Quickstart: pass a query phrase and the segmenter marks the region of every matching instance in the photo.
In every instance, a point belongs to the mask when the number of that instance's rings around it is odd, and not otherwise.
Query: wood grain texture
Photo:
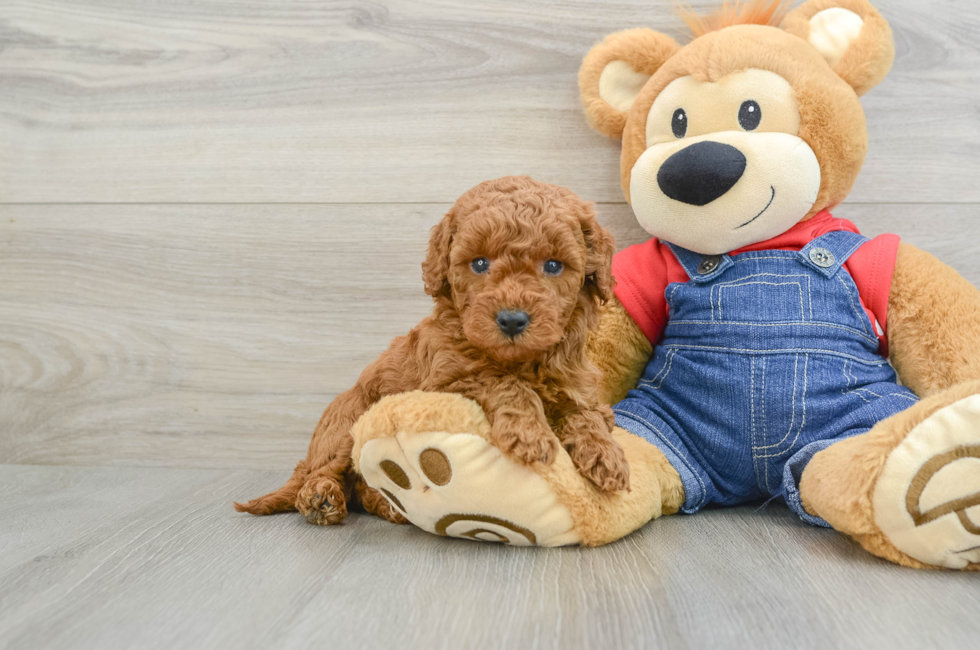
[[[430,229],[450,204],[417,205],[267,206],[0,206],[0,431],[0,458],[12,463],[161,465],[197,467],[289,468],[304,455],[312,429],[329,400],[348,387],[391,338],[405,332],[427,314],[431,303],[424,293],[419,272]],[[860,206],[842,206],[836,214],[853,219],[869,236],[891,230],[949,263],[980,286],[980,210],[975,206]],[[621,247],[646,239],[626,205],[600,205],[600,220],[614,232]]]
[[[593,42],[618,29],[645,26],[676,33],[680,26],[671,0],[630,0],[602,3],[595,0],[385,1],[280,0],[276,2],[209,0],[138,1],[122,0],[7,0],[0,10],[0,202],[415,202],[448,200],[479,181],[507,174],[529,173],[569,187],[594,201],[622,201],[618,170],[619,145],[588,130],[578,102],[576,76],[580,60]],[[898,57],[889,79],[865,98],[871,141],[870,156],[851,198],[855,202],[980,202],[980,122],[977,118],[977,88],[980,84],[980,4],[967,0],[877,0],[895,31]],[[698,0],[695,8],[712,8],[716,0]]]
[[[0,466],[0,646],[11,650],[144,648],[334,648],[705,648],[730,647],[824,649],[969,648],[980,633],[975,576],[903,569],[869,556],[833,531],[806,526],[782,506],[736,509],[664,518],[613,545],[596,549],[517,549],[436,537],[409,526],[396,526],[362,515],[337,528],[313,527],[296,514],[257,519],[231,511],[229,500],[275,487],[285,474],[254,471]]]

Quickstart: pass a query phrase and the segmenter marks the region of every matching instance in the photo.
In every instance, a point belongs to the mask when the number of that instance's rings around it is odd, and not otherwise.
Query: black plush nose
[[[704,141],[688,146],[669,157],[660,168],[657,178],[659,186],[665,195],[672,199],[696,206],[703,206],[724,195],[743,175],[746,165],[745,156],[733,146],[711,141]]]
[[[529,315],[525,311],[505,310],[501,310],[496,317],[496,321],[501,331],[507,336],[512,338],[518,335],[526,329],[530,321]]]

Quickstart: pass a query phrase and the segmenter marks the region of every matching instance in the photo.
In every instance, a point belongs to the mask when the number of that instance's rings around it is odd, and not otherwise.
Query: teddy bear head
[[[888,22],[865,0],[809,0],[787,14],[785,0],[753,0],[747,3],[727,3],[715,14],[703,19],[692,14],[685,17],[696,38],[682,48],[671,37],[649,29],[632,29],[610,35],[586,55],[579,74],[581,96],[590,125],[605,135],[622,139],[621,174],[623,191],[641,226],[653,236],[702,254],[719,254],[774,237],[799,222],[841,202],[853,187],[867,150],[866,123],[859,96],[883,80],[894,60],[894,46]]]

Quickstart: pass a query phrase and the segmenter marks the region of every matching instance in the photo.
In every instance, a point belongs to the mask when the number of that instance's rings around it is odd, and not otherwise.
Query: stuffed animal
[[[859,97],[884,79],[895,57],[891,32],[883,17],[865,0],[809,0],[787,14],[780,0],[728,5],[709,18],[686,17],[696,38],[683,47],[655,30],[633,29],[611,35],[587,53],[578,80],[588,122],[599,132],[622,141],[622,187],[638,221],[654,238],[616,254],[616,299],[605,304],[588,352],[604,374],[602,392],[615,407],[618,439],[630,464],[631,491],[604,494],[581,477],[563,451],[552,464],[521,464],[494,446],[480,407],[460,396],[410,393],[383,399],[354,426],[354,463],[371,486],[385,489],[395,507],[417,526],[434,533],[516,544],[603,544],[661,515],[779,497],[806,523],[836,528],[879,557],[910,567],[980,568],[980,293],[947,265],[889,234],[868,240],[852,224],[829,213],[851,190],[864,159],[868,136]]]

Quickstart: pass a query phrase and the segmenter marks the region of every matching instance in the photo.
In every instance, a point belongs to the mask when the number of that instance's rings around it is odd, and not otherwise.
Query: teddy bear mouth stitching
[[[774,186],[771,186],[771,196],[769,201],[762,211],[758,213],[755,217],[735,228],[735,230],[739,229],[748,225],[755,221],[765,213],[771,205],[774,199],[775,195],[775,190]]]

